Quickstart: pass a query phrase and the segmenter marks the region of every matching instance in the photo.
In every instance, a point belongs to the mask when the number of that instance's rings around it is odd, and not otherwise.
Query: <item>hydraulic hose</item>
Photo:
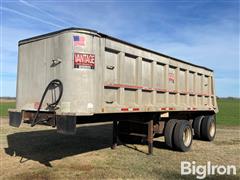
[[[47,104],[47,109],[55,109],[61,99],[63,92],[63,85],[61,81],[57,79],[55,79],[51,81],[46,88],[41,98],[41,100],[36,113],[34,118],[31,124],[31,127],[35,126],[39,121],[37,121],[37,119],[39,115],[40,110],[42,106],[42,104],[46,95],[48,91],[49,90],[59,88],[59,95],[57,99],[55,99],[55,101],[49,104]]]

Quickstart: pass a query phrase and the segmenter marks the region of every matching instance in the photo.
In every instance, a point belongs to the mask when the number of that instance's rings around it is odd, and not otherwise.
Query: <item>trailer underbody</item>
[[[56,127],[58,133],[73,135],[76,133],[77,124],[100,122],[106,122],[113,121],[112,132],[112,143],[111,148],[114,149],[117,147],[119,141],[124,144],[129,143],[133,143],[148,144],[148,154],[153,154],[153,139],[160,136],[165,136],[165,141],[168,147],[174,149],[182,151],[187,151],[190,149],[193,136],[199,139],[204,139],[210,141],[214,138],[216,129],[214,112],[179,112],[169,113],[169,117],[161,117],[165,112],[145,113],[131,113],[123,114],[125,113],[109,114],[98,114],[91,116],[58,115],[53,110],[52,112],[40,111],[38,117],[37,125],[44,125]],[[20,126],[21,122],[31,124],[36,114],[36,111],[25,111],[19,112],[13,111],[9,111],[10,119],[10,125],[16,127]],[[202,127],[203,122],[199,122],[199,118],[202,121],[208,121],[209,117],[214,117],[214,131],[209,139],[203,132],[208,130],[210,126],[205,130]],[[185,125],[188,131],[180,133],[175,137],[181,137],[178,140],[174,139],[174,133],[179,133],[179,129]],[[184,141],[188,141],[186,146],[184,145]]]

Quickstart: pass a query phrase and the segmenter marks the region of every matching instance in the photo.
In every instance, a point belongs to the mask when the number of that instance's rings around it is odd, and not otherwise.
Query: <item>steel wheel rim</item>
[[[212,138],[215,134],[215,123],[213,122],[210,123],[209,132],[209,133]]]
[[[183,136],[183,142],[186,147],[187,147],[191,144],[192,136],[191,129],[188,127],[184,129]]]

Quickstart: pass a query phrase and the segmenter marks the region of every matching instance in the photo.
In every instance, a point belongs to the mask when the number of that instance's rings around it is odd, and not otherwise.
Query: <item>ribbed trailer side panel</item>
[[[214,89],[213,72],[165,57],[141,50],[110,39],[105,40],[104,54],[103,58],[104,80],[103,103],[105,112],[128,111],[179,111],[206,110],[217,111],[216,99]]]

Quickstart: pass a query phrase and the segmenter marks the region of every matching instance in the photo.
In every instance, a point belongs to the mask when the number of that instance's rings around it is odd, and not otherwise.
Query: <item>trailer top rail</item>
[[[91,33],[97,35],[101,37],[110,39],[136,48],[147,51],[153,53],[157,55],[160,55],[164,57],[169,58],[173,60],[197,67],[202,68],[209,71],[213,72],[213,70],[209,68],[202,66],[194,64],[188,62],[171,56],[164,54],[158,52],[147,48],[142,47],[120,39],[114,37],[97,31],[95,30],[85,28],[81,28],[71,27],[72,28],[61,29],[63,30],[56,31],[33,37],[25,39],[19,41],[18,45],[20,46],[21,45],[26,44],[30,42],[36,41],[54,36],[55,35],[69,31],[86,31],[86,33]]]

